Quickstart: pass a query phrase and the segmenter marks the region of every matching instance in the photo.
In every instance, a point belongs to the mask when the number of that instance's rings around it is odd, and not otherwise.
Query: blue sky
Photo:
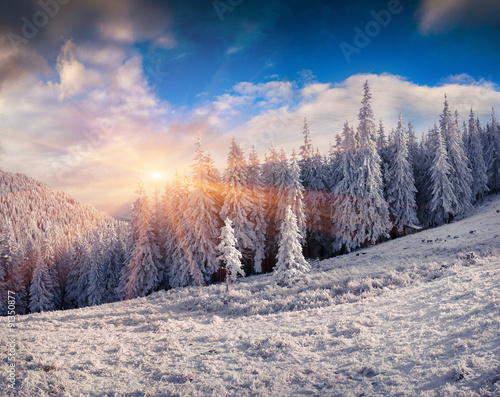
[[[298,80],[302,70],[310,70],[319,82],[339,82],[356,73],[388,73],[403,76],[417,83],[431,86],[442,83],[447,76],[465,73],[477,80],[486,79],[498,82],[494,65],[500,61],[498,46],[500,31],[498,22],[476,17],[477,21],[450,23],[448,28],[426,31],[421,25],[424,17],[421,2],[402,0],[392,7],[398,14],[390,14],[390,22],[374,37],[369,37],[370,43],[358,53],[353,53],[348,62],[340,46],[341,42],[353,45],[356,26],[363,31],[370,22],[376,21],[372,13],[387,15],[389,1],[330,2],[326,1],[306,2],[301,1],[281,2],[244,0],[232,10],[220,8],[221,21],[214,5],[208,1],[194,12],[188,2],[173,10],[181,16],[173,21],[171,29],[179,43],[172,49],[154,48],[149,41],[135,46],[143,54],[145,66],[166,75],[161,82],[153,80],[158,85],[160,96],[172,103],[191,106],[222,93],[241,81],[258,83],[276,79]],[[436,26],[447,24],[444,16],[435,22]],[[200,92],[208,95],[200,97]]]
[[[195,139],[199,134],[219,166],[223,168],[229,140],[235,135],[246,150],[255,144],[262,159],[269,144],[283,145],[288,153],[300,145],[303,117],[308,117],[314,142],[324,154],[345,121],[355,124],[364,81],[368,79],[373,91],[375,117],[383,119],[387,130],[395,126],[400,112],[422,133],[438,119],[445,92],[463,120],[472,106],[484,124],[488,121],[492,106],[500,107],[498,64],[500,60],[500,2],[489,0],[292,1],[232,0],[203,1],[101,0],[28,0],[7,3],[0,11],[0,167],[5,170],[25,173],[116,215],[126,213],[132,200],[137,173],[143,172],[151,188],[164,184],[178,166],[182,173],[190,167]]]

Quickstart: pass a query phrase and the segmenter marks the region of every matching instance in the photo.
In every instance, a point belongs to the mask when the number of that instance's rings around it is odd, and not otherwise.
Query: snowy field
[[[25,396],[212,396],[413,396],[500,396],[500,198],[492,197],[465,220],[314,264],[311,273],[291,288],[276,287],[270,274],[243,279],[227,294],[223,284],[200,288],[188,288],[156,293],[146,298],[78,310],[29,315],[18,318],[17,341],[18,381],[14,395]],[[0,332],[2,349],[6,350],[7,332]],[[0,383],[7,386],[5,358]],[[0,327],[7,331],[6,318],[0,318]],[[474,258],[466,257],[473,250]]]

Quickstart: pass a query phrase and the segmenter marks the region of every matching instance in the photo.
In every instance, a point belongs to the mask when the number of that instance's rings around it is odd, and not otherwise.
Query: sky
[[[148,0],[16,0],[0,6],[0,170],[27,174],[115,216],[128,216],[138,175],[142,174],[150,190],[161,188],[176,172],[187,173],[194,155],[194,144],[199,136],[220,169],[224,167],[230,140],[234,136],[247,152],[255,146],[262,160],[270,145],[284,146],[288,154],[301,145],[304,116],[308,119],[314,145],[324,154],[346,120],[355,126],[365,80],[370,83],[376,120],[382,119],[387,131],[394,127],[401,112],[405,121],[412,121],[419,135],[439,120],[445,93],[462,120],[466,120],[472,107],[484,125],[490,117],[492,107],[500,108],[500,2],[495,0],[283,1],[242,0],[172,1]]]

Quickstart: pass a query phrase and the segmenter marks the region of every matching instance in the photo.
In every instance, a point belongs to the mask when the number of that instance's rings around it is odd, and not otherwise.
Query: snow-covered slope
[[[314,264],[312,272],[290,289],[274,286],[272,274],[245,278],[227,293],[222,284],[201,288],[187,288],[156,293],[149,297],[79,310],[28,315],[18,318],[17,341],[18,381],[14,395],[27,396],[63,395],[100,395],[271,396],[385,396],[398,395],[451,396],[500,396],[500,198],[492,197],[470,217],[455,223]],[[7,319],[1,318],[0,344],[6,351]],[[7,385],[4,370],[0,376],[1,385]]]

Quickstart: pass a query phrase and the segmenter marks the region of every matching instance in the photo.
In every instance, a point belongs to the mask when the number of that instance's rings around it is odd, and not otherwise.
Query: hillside
[[[113,248],[109,242],[105,250],[102,246],[105,242],[112,239],[116,246],[123,245],[128,233],[128,224],[114,219],[107,214],[90,205],[80,203],[61,191],[55,190],[25,175],[0,171],[0,314],[6,315],[6,307],[7,289],[18,293],[17,313],[23,314],[43,310],[76,307],[69,297],[67,284],[89,266],[88,261],[91,251],[85,256],[77,253],[80,246],[92,247],[102,258]]]
[[[500,214],[500,197],[489,197],[468,219],[314,264],[312,272],[292,288],[275,287],[271,274],[245,278],[226,294],[224,285],[218,284],[203,288],[192,287],[159,292],[145,298],[82,309],[18,316],[17,342],[18,382],[15,396],[84,395],[141,396],[145,395],[228,396],[290,396],[294,395],[355,396],[425,395],[430,396],[500,396]],[[0,343],[5,350],[8,334],[1,333]],[[1,318],[0,327],[7,330],[7,319]],[[0,381],[6,385],[5,372],[1,372]]]

